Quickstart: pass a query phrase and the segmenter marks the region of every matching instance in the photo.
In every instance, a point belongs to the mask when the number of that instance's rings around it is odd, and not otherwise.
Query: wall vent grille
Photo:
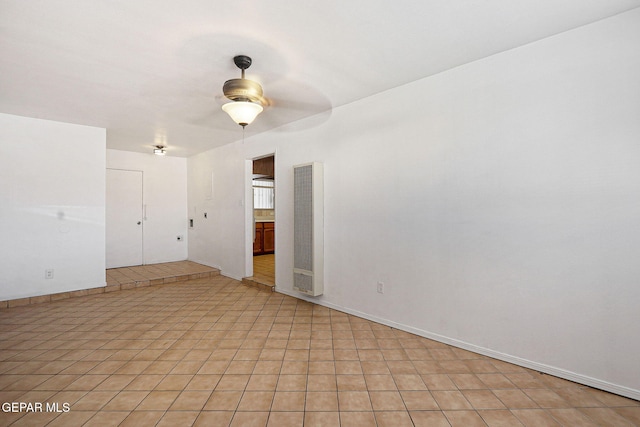
[[[294,166],[294,289],[309,295],[316,296],[323,294],[323,174],[322,163],[313,162],[309,164]]]

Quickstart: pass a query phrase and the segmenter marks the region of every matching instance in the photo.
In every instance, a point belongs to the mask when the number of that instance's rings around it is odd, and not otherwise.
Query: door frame
[[[245,196],[244,200],[245,212],[245,273],[244,277],[252,277],[254,272],[253,269],[253,247],[255,223],[254,222],[253,195],[253,161],[267,157],[274,156],[274,186],[276,189],[278,185],[277,162],[277,154],[275,150],[245,160]],[[274,247],[275,247],[274,254],[275,281],[277,285],[278,269],[277,257],[278,249],[277,227],[276,229]],[[279,203],[275,199],[274,204],[274,219],[277,220]],[[277,200],[277,189],[274,196]]]

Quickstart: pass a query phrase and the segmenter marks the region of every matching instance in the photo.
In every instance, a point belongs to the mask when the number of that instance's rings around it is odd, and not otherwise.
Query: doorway
[[[143,172],[134,170],[106,169],[106,176],[106,268],[116,268],[143,264]]]
[[[252,172],[253,213],[253,230],[254,234],[253,245],[253,275],[250,279],[259,284],[275,287],[275,231],[276,227],[275,206],[275,155],[270,155],[265,157],[253,159]]]

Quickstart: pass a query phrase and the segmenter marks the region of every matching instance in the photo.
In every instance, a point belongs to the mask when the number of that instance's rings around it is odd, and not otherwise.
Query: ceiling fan
[[[223,86],[223,95],[231,101],[223,105],[222,108],[233,120],[243,128],[254,121],[258,114],[263,111],[263,107],[267,105],[267,101],[264,97],[262,88],[260,84],[254,81],[245,78],[245,70],[249,68],[252,63],[252,59],[248,56],[244,55],[239,55],[234,57],[234,63],[241,71],[241,78],[231,79],[226,81]]]

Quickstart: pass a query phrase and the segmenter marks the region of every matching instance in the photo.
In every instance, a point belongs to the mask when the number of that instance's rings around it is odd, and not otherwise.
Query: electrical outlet
[[[46,269],[45,272],[45,279],[53,279],[54,277],[54,269]]]
[[[382,282],[378,282],[377,285],[377,292],[383,294],[384,292],[384,283]]]

